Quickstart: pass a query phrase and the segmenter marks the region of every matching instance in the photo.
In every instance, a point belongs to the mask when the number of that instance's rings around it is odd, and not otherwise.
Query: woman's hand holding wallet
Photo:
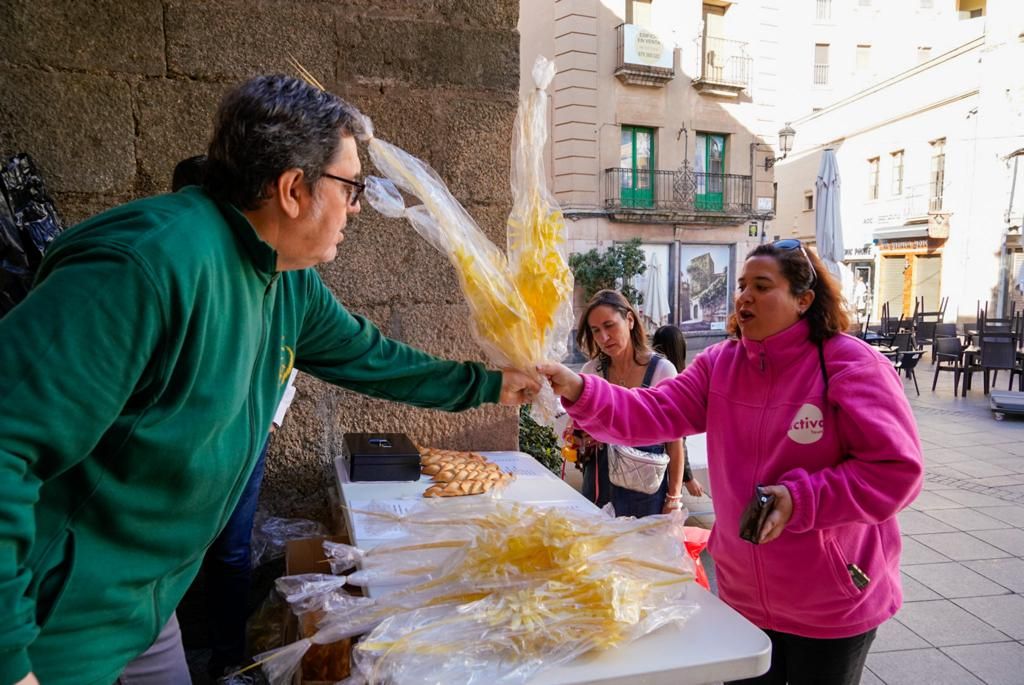
[[[754,497],[740,518],[740,536],[755,544],[764,544],[779,537],[792,515],[793,509],[792,497],[787,487],[782,485],[760,486],[755,487]]]

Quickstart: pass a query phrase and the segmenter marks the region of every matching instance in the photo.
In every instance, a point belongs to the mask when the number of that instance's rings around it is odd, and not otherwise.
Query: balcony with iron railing
[[[713,36],[705,36],[702,41],[701,64],[700,74],[693,82],[694,87],[701,91],[713,91],[718,94],[735,96],[750,86],[754,60],[746,53],[747,43]]]
[[[813,83],[817,86],[828,86],[829,68],[829,64],[818,64],[814,64],[813,77]]]
[[[616,27],[617,39],[617,57],[614,75],[626,84],[658,87],[663,86],[674,78],[673,54],[674,50],[671,46],[664,45],[655,33],[641,26],[629,24],[621,24]]]
[[[658,170],[643,171],[626,168],[606,168],[603,195],[604,206],[612,220],[650,223],[667,223],[730,224],[750,217],[752,204],[752,176],[695,172],[689,164],[685,164],[676,171]]]

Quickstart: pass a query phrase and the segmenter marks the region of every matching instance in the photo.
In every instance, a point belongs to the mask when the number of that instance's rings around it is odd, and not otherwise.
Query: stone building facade
[[[554,194],[569,221],[569,249],[576,254],[639,238],[648,269],[635,283],[644,300],[639,309],[649,328],[674,323],[686,333],[691,351],[724,338],[737,269],[747,252],[772,233],[774,213],[773,171],[776,130],[771,104],[776,85],[775,40],[769,40],[775,0],[541,0],[521,0],[521,89],[529,88],[530,67],[538,54],[554,58],[558,71],[551,89],[551,143],[547,166]]]
[[[214,3],[197,0],[95,0],[84,4],[51,0],[6,0],[0,32],[0,153],[28,152],[36,159],[67,226],[124,201],[167,191],[176,161],[205,151],[216,103],[227,88],[258,73],[289,72],[288,57],[293,56],[330,88],[372,116],[379,136],[430,162],[495,243],[505,246],[505,220],[510,209],[509,150],[519,82],[518,3],[514,0],[393,0],[383,3],[360,0],[230,0]],[[295,402],[271,449],[262,504],[275,515],[325,518],[330,464],[346,431],[404,431],[423,443],[453,448],[510,449],[517,445],[517,419],[514,410],[492,406],[457,414],[420,410],[358,396],[300,374]],[[451,359],[483,359],[470,333],[467,311],[451,265],[402,221],[384,219],[368,208],[351,222],[337,261],[320,268],[325,281],[347,307],[372,319],[387,335]],[[373,172],[364,157],[364,173]]]

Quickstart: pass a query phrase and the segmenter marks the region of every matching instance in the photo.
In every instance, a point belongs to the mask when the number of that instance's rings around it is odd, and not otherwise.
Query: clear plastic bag
[[[275,586],[278,592],[291,607],[294,613],[301,614],[320,609],[324,605],[325,598],[338,591],[342,591],[347,581],[347,576],[317,574],[303,574],[299,575],[279,577],[275,582]]]
[[[325,526],[318,522],[304,519],[271,517],[261,513],[257,513],[254,524],[251,546],[252,565],[254,569],[264,563],[283,556],[285,551],[285,547],[288,540],[326,536],[328,532]]]
[[[685,600],[686,588],[694,577],[694,566],[684,547],[683,512],[640,519],[611,519],[600,512],[550,508],[492,499],[479,499],[440,506],[423,502],[401,515],[380,513],[398,521],[407,535],[358,554],[342,549],[344,555],[378,563],[378,573],[385,574],[389,555],[399,576],[424,551],[450,550],[433,577],[374,599],[330,595],[332,602],[323,602],[317,632],[304,640],[259,657],[271,682],[286,682],[309,646],[330,644],[373,631],[355,650],[357,672],[369,682],[523,682],[540,668],[567,661],[593,648],[609,648],[632,640],[667,622],[683,623],[696,607]]]
[[[535,88],[521,101],[516,118],[512,154],[513,208],[508,220],[508,257],[487,238],[473,219],[449,191],[436,172],[423,161],[375,137],[367,145],[374,165],[390,180],[368,177],[366,197],[370,205],[386,216],[406,218],[421,235],[452,262],[468,305],[475,338],[491,361],[501,367],[511,366],[533,375],[536,363],[565,357],[568,334],[571,328],[573,279],[566,260],[567,233],[561,211],[547,189],[542,157],[547,137],[547,88],[554,75],[554,64],[540,56],[533,70]],[[546,382],[534,405],[534,419],[549,426],[559,411],[558,400]],[[419,199],[423,204],[408,209],[395,186]]]
[[[678,587],[667,593],[656,586],[612,572],[603,572],[579,578],[576,583],[550,582],[513,593],[494,594],[453,611],[448,607],[431,607],[398,614],[386,620],[358,644],[353,654],[356,668],[368,682],[385,682],[405,685],[456,682],[471,685],[526,682],[541,669],[563,664],[593,649],[612,648],[636,639],[670,622],[683,622],[696,611],[696,605],[687,601]]]
[[[555,76],[555,63],[539,55],[532,70],[534,87],[520,102],[516,117],[512,147],[511,184],[514,203],[507,224],[508,258],[514,282],[530,313],[533,328],[540,336],[540,353],[543,358],[559,361],[566,356],[568,337],[573,325],[572,302],[574,280],[567,262],[567,230],[562,212],[547,187],[544,165],[544,150],[548,137],[548,96],[546,90]],[[546,384],[540,399],[533,404],[532,416],[539,423],[551,426],[562,408]]]

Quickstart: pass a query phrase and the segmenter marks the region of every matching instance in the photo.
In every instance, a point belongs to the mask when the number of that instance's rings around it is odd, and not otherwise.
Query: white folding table
[[[667,626],[620,648],[585,655],[568,664],[543,671],[529,681],[529,685],[564,685],[590,683],[613,683],[627,685],[693,685],[746,678],[764,673],[770,665],[770,642],[765,634],[705,589],[694,583],[688,589],[688,598],[699,605],[699,609],[682,627]],[[334,461],[339,490],[345,508],[344,515],[353,544],[367,550],[388,540],[366,534],[372,525],[365,516],[350,510],[365,510],[370,503],[400,513],[422,500],[422,493],[431,481],[426,475],[418,482],[349,482],[344,458]],[[592,509],[594,505],[527,454],[519,452],[483,452],[483,456],[518,475],[501,493],[502,498],[514,501],[570,508]],[[397,587],[367,588],[369,596],[380,595]]]

